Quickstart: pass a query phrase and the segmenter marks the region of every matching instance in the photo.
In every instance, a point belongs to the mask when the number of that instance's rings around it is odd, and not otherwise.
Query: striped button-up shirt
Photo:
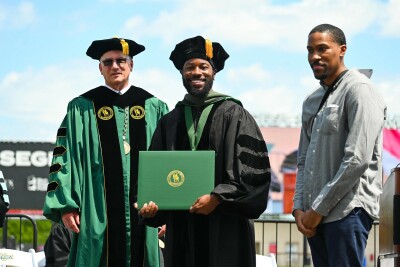
[[[386,106],[383,99],[367,76],[355,69],[349,71],[335,84],[334,89],[321,109],[317,111],[327,87],[322,85],[308,96],[303,103],[302,125],[298,156],[298,170],[294,200],[294,209],[306,210],[311,209],[324,216],[323,223],[339,220],[344,217],[355,207],[362,207],[369,213],[372,218],[377,219],[379,214],[379,199],[382,188],[382,168],[381,164],[382,146],[382,133],[386,111]]]

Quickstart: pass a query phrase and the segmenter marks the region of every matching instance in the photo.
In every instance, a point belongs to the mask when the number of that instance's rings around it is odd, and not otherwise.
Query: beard
[[[315,80],[316,79],[322,81],[326,79],[328,76],[326,73],[322,73],[320,74],[314,73]]]
[[[195,88],[191,85],[190,80],[191,79],[185,79],[183,76],[182,78],[183,84],[189,94],[198,97],[204,97],[209,93],[212,88],[214,79],[214,76],[212,76],[208,78],[205,78],[205,82],[203,87],[201,88]]]
[[[314,64],[310,64],[311,68],[312,68],[315,79],[322,81],[326,79],[328,76],[327,70],[326,66],[321,64],[313,63]],[[313,66],[315,65],[319,66],[324,67],[324,71],[322,72],[316,72],[313,70]]]

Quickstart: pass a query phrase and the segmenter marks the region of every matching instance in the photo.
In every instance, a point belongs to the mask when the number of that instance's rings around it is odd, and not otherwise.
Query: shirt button
[[[318,133],[320,129],[317,129],[317,131]]]
[[[313,153],[315,153],[315,150],[313,150]]]
[[[313,174],[313,171],[310,171],[310,174]]]

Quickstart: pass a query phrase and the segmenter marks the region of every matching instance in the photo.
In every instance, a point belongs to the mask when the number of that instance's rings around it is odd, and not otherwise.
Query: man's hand
[[[304,211],[300,210],[295,210],[293,214],[295,218],[296,223],[298,230],[308,238],[314,236],[316,232],[316,228],[312,228],[310,229],[308,228],[304,225],[302,220],[305,213]]]
[[[162,226],[157,229],[159,229],[158,232],[158,238],[160,238],[164,236],[166,232],[166,226],[165,224],[163,225]]]
[[[148,202],[150,203],[145,203],[141,209],[138,212],[139,215],[145,218],[153,218],[156,214],[158,210],[158,206],[152,201]],[[134,203],[134,206],[137,210],[138,208],[138,207],[137,203]]]
[[[210,214],[215,208],[219,205],[220,201],[215,195],[213,195],[207,194],[209,195],[204,195],[198,198],[194,204],[190,207],[190,213],[194,213],[206,215]]]
[[[79,213],[76,211],[70,211],[72,212],[67,212],[62,215],[62,220],[65,227],[71,230],[76,233],[79,233],[80,220]]]
[[[309,229],[313,229],[317,227],[320,223],[323,217],[323,216],[311,209],[308,209],[302,216],[302,222],[305,227]]]

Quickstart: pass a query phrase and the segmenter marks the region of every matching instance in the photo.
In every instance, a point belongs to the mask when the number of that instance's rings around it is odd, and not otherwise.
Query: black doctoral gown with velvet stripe
[[[206,123],[197,150],[212,150],[216,151],[215,178],[215,187],[212,193],[218,196],[223,202],[208,216],[192,214],[187,211],[159,211],[153,219],[145,219],[147,225],[157,226],[167,223],[165,267],[172,267],[182,266],[191,267],[197,266],[220,267],[249,267],[256,266],[255,251],[255,242],[253,220],[259,217],[266,208],[270,182],[270,166],[266,144],[258,127],[252,116],[240,105],[230,100],[214,103]],[[191,150],[186,127],[183,106],[178,106],[172,111],[163,117],[157,127],[151,143],[151,150]]]

